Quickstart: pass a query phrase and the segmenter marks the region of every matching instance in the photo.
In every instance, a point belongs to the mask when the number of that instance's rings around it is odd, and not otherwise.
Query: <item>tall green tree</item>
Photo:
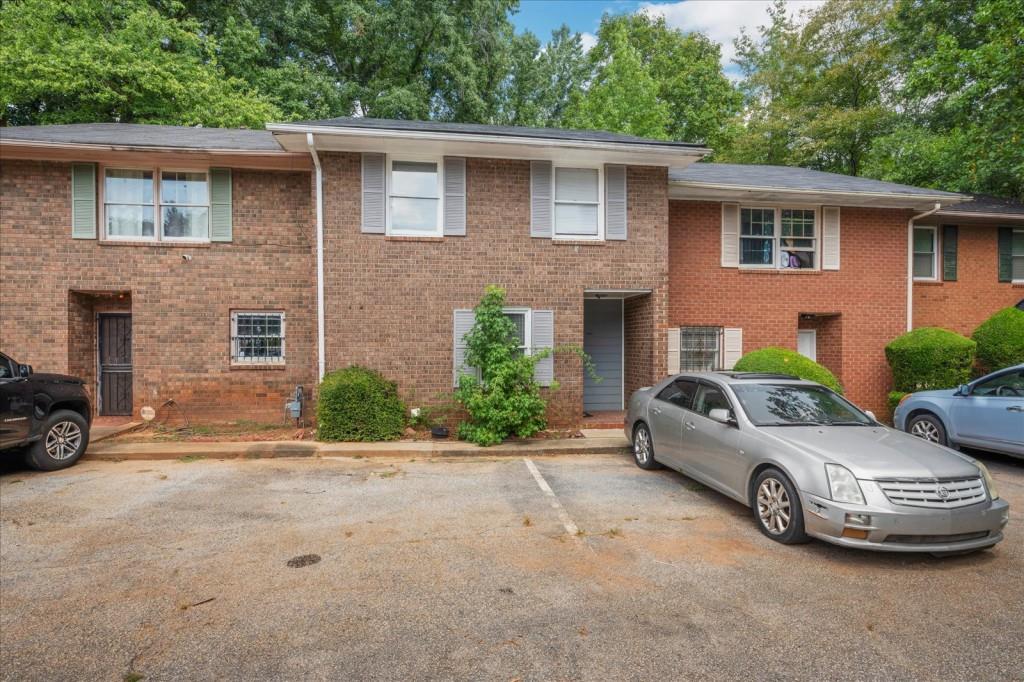
[[[110,121],[238,127],[261,127],[265,121],[279,117],[278,109],[245,81],[228,76],[217,61],[217,41],[201,32],[197,21],[170,19],[140,0],[14,0],[3,3],[0,13],[0,64],[4,64],[0,87],[0,98],[4,103],[3,118],[10,124],[62,123]]]
[[[990,193],[1024,199],[1024,3],[1018,0],[899,0],[888,27],[898,47],[894,64],[901,81],[896,102],[903,114],[893,133],[876,139],[867,171],[874,176],[895,181],[956,191]]]
[[[589,121],[614,126],[606,129],[634,132],[639,129],[647,130],[650,136],[719,146],[727,143],[732,133],[731,123],[740,109],[741,97],[722,71],[720,46],[699,33],[685,33],[669,27],[663,18],[640,13],[632,15],[604,16],[598,32],[598,41],[588,55],[593,71],[592,80],[575,109],[588,111]],[[569,122],[578,116],[574,113]]]
[[[551,41],[544,45],[529,31],[512,38],[510,68],[501,86],[498,108],[492,122],[509,125],[550,127],[559,125],[568,106],[586,81],[589,71],[579,34],[570,32],[569,28],[564,25],[552,33]]]

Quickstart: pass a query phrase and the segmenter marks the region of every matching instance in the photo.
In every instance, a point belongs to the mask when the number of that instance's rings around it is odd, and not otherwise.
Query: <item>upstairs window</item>
[[[1011,249],[1011,279],[1015,282],[1024,282],[1024,229],[1015,229],[1012,234]]]
[[[389,186],[389,211],[390,233],[399,236],[442,236],[441,199],[441,182],[440,163],[436,161],[417,161],[392,159],[390,163]]]
[[[818,267],[817,211],[812,209],[752,207],[740,209],[740,247],[739,262],[740,266],[786,269],[814,269]]]
[[[601,170],[597,168],[577,168],[555,167],[554,172],[554,236],[573,239],[602,239],[602,224],[600,207],[601,199]]]
[[[913,231],[913,276],[915,280],[936,280],[937,262],[936,227],[915,227]]]
[[[105,235],[108,240],[158,240],[205,241],[209,239],[209,177],[206,171],[161,171],[157,169],[128,169],[106,168],[104,172],[103,198]]]

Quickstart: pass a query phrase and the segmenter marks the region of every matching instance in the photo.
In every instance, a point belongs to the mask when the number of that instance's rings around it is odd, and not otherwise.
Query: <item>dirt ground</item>
[[[360,679],[481,679],[514,680],[640,679],[857,679],[1021,680],[1024,665],[1024,527],[1024,462],[987,457],[1012,516],[1005,542],[986,552],[948,559],[855,552],[823,544],[783,547],[758,534],[747,509],[673,472],[641,472],[624,456],[572,456],[531,460],[487,458],[434,460],[330,459],[164,462],[85,462],[67,471],[45,474],[7,469],[0,479],[0,680]]]

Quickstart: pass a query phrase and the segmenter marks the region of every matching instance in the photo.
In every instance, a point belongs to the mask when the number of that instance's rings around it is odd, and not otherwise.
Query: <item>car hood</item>
[[[797,427],[761,427],[772,435],[789,444],[829,462],[837,463],[850,469],[858,479],[912,478],[946,478],[979,476],[979,470],[969,459],[953,451],[899,431],[885,427],[843,426],[801,426]]]
[[[80,378],[69,375],[50,373],[32,373],[29,379],[36,381],[53,383],[76,384],[81,385],[85,382]]]

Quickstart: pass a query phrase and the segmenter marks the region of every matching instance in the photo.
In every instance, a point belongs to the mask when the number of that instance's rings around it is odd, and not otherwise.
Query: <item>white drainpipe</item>
[[[941,209],[941,204],[937,202],[933,208],[923,213],[913,216],[908,222],[908,257],[907,274],[908,278],[907,301],[907,332],[913,330],[913,288],[914,284],[913,269],[913,233],[915,221],[929,216],[935,213]],[[938,241],[936,238],[935,248],[938,249]]]
[[[307,133],[306,138],[308,148],[310,152],[315,166],[316,184],[316,226],[317,248],[317,317],[318,339],[318,382],[323,380],[325,373],[325,315],[324,292],[324,239],[323,216],[323,177],[321,163],[315,148],[313,133]]]

